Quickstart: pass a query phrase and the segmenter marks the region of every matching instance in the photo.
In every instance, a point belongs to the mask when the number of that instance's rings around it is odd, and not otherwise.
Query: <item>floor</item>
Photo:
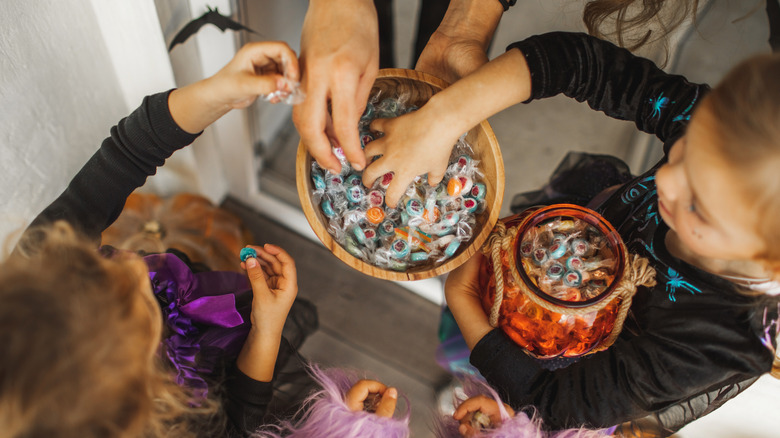
[[[304,266],[315,273],[301,277],[301,294],[311,294],[321,308],[323,329],[304,345],[304,353],[313,359],[336,365],[347,365],[370,370],[408,393],[413,405],[413,437],[432,436],[426,425],[430,410],[434,405],[434,389],[447,378],[433,361],[439,308],[399,287],[352,272],[323,249],[300,238],[236,205],[236,210],[242,213],[258,231],[275,239],[285,239],[298,259],[301,273]],[[627,161],[636,174],[658,160],[660,149],[654,140],[636,132],[632,123],[610,119],[564,96],[511,108],[489,119],[504,154],[507,181],[502,216],[507,215],[509,202],[514,193],[539,187],[567,151],[577,150],[615,155]],[[671,49],[656,44],[641,53],[660,62],[669,54],[666,70],[685,75],[694,82],[716,83],[733,64],[751,54],[768,51],[768,28],[761,0],[705,0],[695,28],[689,27],[673,36]],[[709,416],[685,428],[677,436],[685,438],[704,437],[776,437],[770,414],[780,407],[780,381],[764,377],[741,396]],[[491,49],[491,58],[501,53],[507,44],[533,34],[554,30],[583,31],[581,23],[582,2],[578,0],[529,0],[520,2],[504,16]],[[261,176],[261,189],[298,206],[294,182],[294,160],[298,137],[291,123],[287,123],[268,150]],[[397,0],[395,4],[398,67],[408,67],[409,56],[418,0]]]

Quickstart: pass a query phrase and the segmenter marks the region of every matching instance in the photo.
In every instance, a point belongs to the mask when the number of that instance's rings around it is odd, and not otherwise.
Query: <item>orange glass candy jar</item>
[[[513,340],[537,358],[576,357],[606,348],[614,342],[619,332],[636,288],[626,284],[627,251],[617,231],[596,212],[576,205],[558,204],[545,207],[535,207],[499,221],[482,250],[485,257],[480,269],[479,280],[483,307],[490,318],[491,325],[499,327]]]

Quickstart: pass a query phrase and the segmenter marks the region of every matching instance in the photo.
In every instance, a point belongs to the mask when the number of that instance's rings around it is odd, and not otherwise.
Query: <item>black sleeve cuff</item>
[[[498,1],[502,4],[504,11],[507,11],[509,8],[510,7],[515,5],[517,0],[500,0]]]

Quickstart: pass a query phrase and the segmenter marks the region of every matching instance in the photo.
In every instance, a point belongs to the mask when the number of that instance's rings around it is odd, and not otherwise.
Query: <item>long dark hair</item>
[[[649,43],[664,39],[674,30],[687,19],[691,17],[695,18],[699,5],[699,0],[591,0],[586,4],[583,14],[583,20],[590,34],[603,39],[611,40],[620,46],[633,51]]]

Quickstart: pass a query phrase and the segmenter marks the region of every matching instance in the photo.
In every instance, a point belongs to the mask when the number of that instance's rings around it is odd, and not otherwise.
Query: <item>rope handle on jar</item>
[[[655,271],[646,258],[633,254],[629,254],[626,272],[620,282],[609,296],[590,307],[577,309],[565,308],[546,301],[540,298],[533,293],[527,293],[526,297],[539,306],[551,312],[573,315],[585,314],[598,311],[602,309],[617,297],[622,296],[620,308],[612,331],[608,340],[593,352],[608,348],[616,340],[622,328],[633,298],[638,286],[656,286]],[[507,253],[509,266],[516,266],[514,250],[512,250],[513,242],[517,235],[517,228],[513,227],[508,230],[503,222],[498,221],[482,250],[484,254],[490,256],[496,281],[494,300],[489,316],[489,322],[492,327],[498,327],[499,314],[504,294],[504,278],[501,254],[502,249]],[[510,270],[516,284],[523,284],[516,270]]]

